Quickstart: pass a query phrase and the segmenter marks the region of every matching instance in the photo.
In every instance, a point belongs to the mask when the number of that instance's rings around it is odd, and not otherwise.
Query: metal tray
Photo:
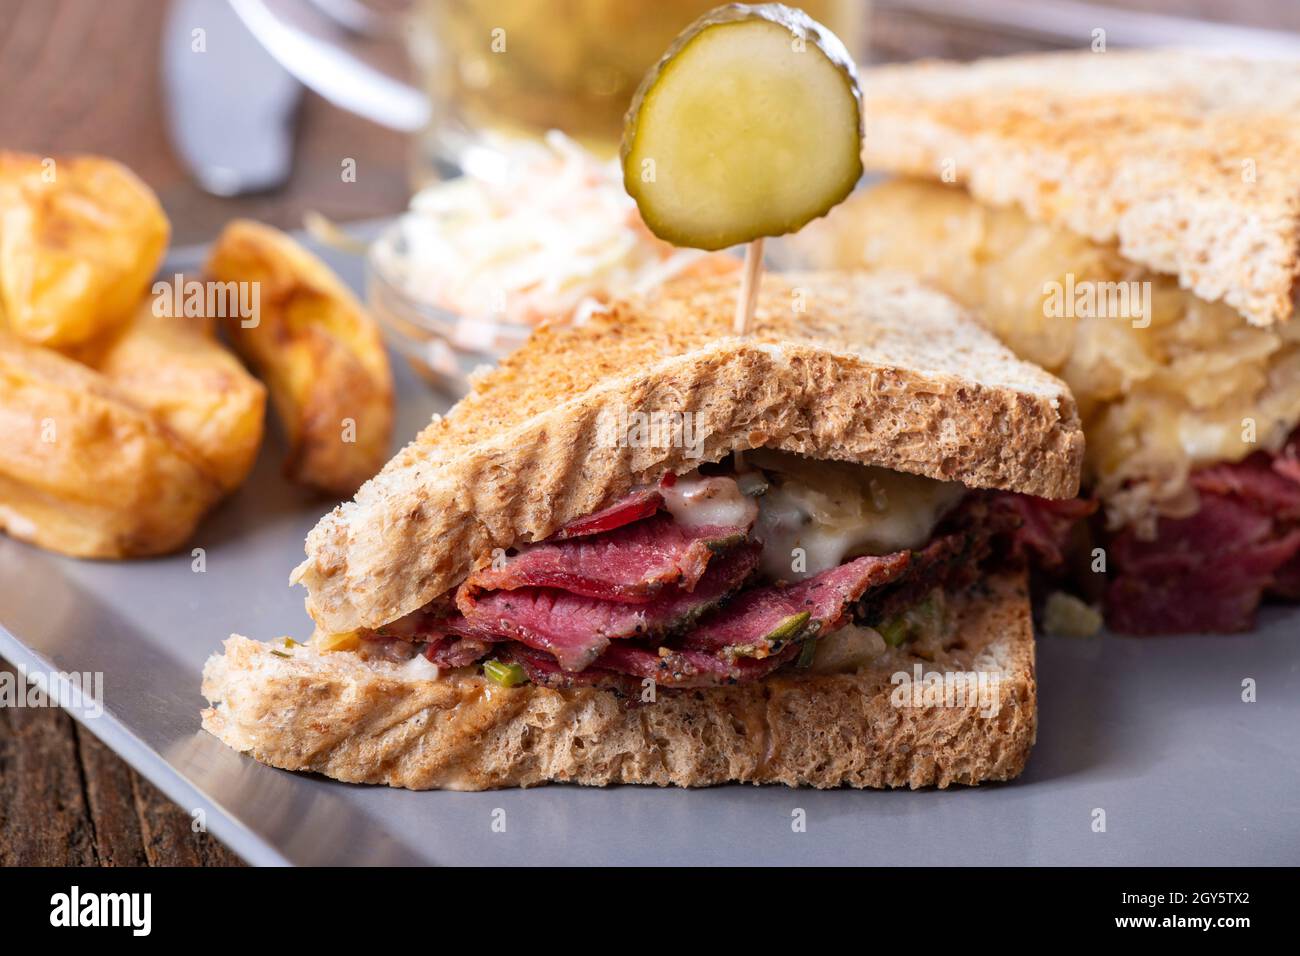
[[[417,793],[351,785],[269,769],[226,748],[199,728],[199,675],[203,662],[232,630],[260,638],[309,632],[301,591],[286,584],[306,533],[328,506],[288,486],[277,474],[283,446],[273,434],[246,486],[203,524],[193,544],[206,550],[206,572],[193,572],[189,554],[132,562],[86,562],[60,558],[0,536],[0,655],[33,671],[102,671],[103,715],[73,714],[181,806],[201,813],[209,829],[252,864],[301,864],[1300,864],[1300,609],[1268,609],[1259,632],[1248,636],[1039,640],[1040,733],[1026,774],[1011,784],[933,791],[810,791],[740,785],[693,791],[628,787],[589,789],[566,786],[482,793]],[[399,443],[448,405],[399,366]],[[318,249],[354,287],[362,282],[360,260]],[[201,250],[173,255],[162,274],[193,268]],[[1258,701],[1242,702],[1244,679],[1256,681]],[[1097,809],[1105,810],[1105,832],[1094,832]],[[806,829],[792,827],[798,809],[806,816]]]

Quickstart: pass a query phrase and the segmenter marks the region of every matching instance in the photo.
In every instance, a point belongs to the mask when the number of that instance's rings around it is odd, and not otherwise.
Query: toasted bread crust
[[[349,502],[325,516],[307,538],[307,559],[294,574],[308,589],[308,610],[328,634],[380,626],[437,598],[491,558],[492,551],[547,537],[569,520],[593,513],[639,483],[655,481],[666,471],[683,472],[737,450],[767,445],[810,456],[860,462],[983,487],[997,487],[1057,498],[1076,495],[1084,443],[1074,402],[1062,382],[1013,356],[947,298],[902,277],[806,275],[766,279],[751,336],[742,340],[729,333],[736,286],[726,278],[679,284],[677,294],[656,302],[616,304],[609,315],[576,329],[544,329],[491,373],[445,418],[432,423]],[[622,447],[601,437],[601,417],[639,412],[689,413],[704,440],[702,459],[685,447]]]
[[[996,58],[969,64],[925,62],[871,70],[864,79],[865,165],[870,169],[962,182],[981,201],[996,205],[1018,204],[1033,218],[1070,229],[1099,242],[1115,242],[1128,260],[1173,276],[1203,300],[1224,300],[1254,324],[1267,325],[1292,316],[1300,266],[1300,63],[1237,60],[1199,52],[1058,53]]]
[[[1036,687],[1032,625],[1023,574],[991,577],[978,591],[952,599],[958,642],[929,661],[895,650],[855,674],[813,675],[787,670],[754,684],[662,694],[656,702],[632,707],[611,692],[589,688],[497,687],[476,676],[447,675],[442,679],[409,679],[396,664],[367,664],[348,651],[328,655],[297,647],[288,658],[274,655],[271,646],[233,635],[204,668],[203,694],[215,705],[203,713],[203,726],[227,745],[282,769],[318,772],[343,781],[422,789],[478,790],[553,782],[706,786],[734,781],[821,787],[939,787],[1013,778],[1022,771],[1036,735]],[[996,714],[985,716],[974,706],[894,706],[892,675],[917,664],[928,670],[998,673]]]

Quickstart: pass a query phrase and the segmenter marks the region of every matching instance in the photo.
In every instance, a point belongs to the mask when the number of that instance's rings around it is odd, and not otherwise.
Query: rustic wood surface
[[[304,211],[315,210],[340,221],[399,212],[407,197],[409,139],[338,111],[311,94],[305,95],[298,121],[294,171],[288,185],[272,194],[231,200],[207,196],[192,183],[167,141],[159,83],[159,38],[165,0],[0,0],[0,147],[40,153],[89,152],[111,156],[128,164],[157,191],[173,223],[174,243],[205,241],[229,219],[246,215],[286,228],[299,228]],[[208,835],[192,833],[189,813],[171,802],[65,714],[55,709],[0,709],[0,865],[239,865],[239,859]],[[921,55],[967,57],[1014,50],[1004,37],[967,29],[959,31],[912,14],[882,7],[875,12],[871,33],[877,54],[887,60]],[[1300,31],[1300,5],[1292,0],[1116,0],[1117,5]],[[357,182],[343,184],[339,172],[342,157],[357,159]],[[392,42],[371,51],[400,61],[403,52]]]
[[[0,708],[0,866],[239,866],[242,861],[207,833],[194,833],[191,816],[166,798],[65,713],[56,708]],[[0,670],[12,671],[8,664],[0,662]]]

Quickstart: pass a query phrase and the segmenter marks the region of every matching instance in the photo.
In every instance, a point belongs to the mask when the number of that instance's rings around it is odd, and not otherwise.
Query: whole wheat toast
[[[1070,229],[1099,242],[1115,242],[1128,260],[1173,276],[1203,300],[1224,300],[1254,324],[1265,325],[1291,317],[1300,273],[1300,63],[1245,60],[1180,51],[1052,53],[989,59],[970,64],[925,62],[874,69],[864,75],[865,165],[871,169],[960,182],[979,200],[994,205],[1018,204],[1033,218]]]
[[[785,670],[756,683],[660,694],[655,702],[637,704],[592,686],[559,690],[538,686],[498,687],[476,674],[422,680],[395,664],[363,661],[352,653],[319,653],[307,645],[286,649],[233,635],[204,668],[203,693],[213,705],[203,713],[203,726],[229,746],[277,768],[319,772],[339,780],[420,789],[477,790],[553,782],[706,786],[734,781],[821,787],[923,787],[1009,779],[1022,771],[1036,736],[1036,683],[1032,624],[1023,574],[990,576],[972,591],[952,597],[954,642],[923,659],[905,645],[852,673],[819,675]],[[977,695],[969,678],[961,697],[917,697],[917,666],[922,673],[984,675],[987,697]]]
[[[307,538],[307,558],[293,576],[308,587],[307,607],[323,632],[338,633],[385,624],[430,602],[489,560],[493,550],[545,538],[567,522],[605,507],[635,484],[657,481],[666,471],[683,472],[736,450],[767,446],[815,457],[859,462],[967,484],[1060,498],[1076,494],[1084,445],[1074,401],[1061,381],[1013,356],[948,298],[900,276],[794,274],[764,279],[751,335],[742,339],[730,333],[736,286],[727,278],[678,283],[669,296],[614,304],[608,313],[581,327],[542,329],[497,369],[478,378],[471,393],[444,419],[434,421],[349,502],[325,516]],[[600,420],[628,411],[689,413],[704,441],[700,457],[687,447],[627,447],[601,439]]]

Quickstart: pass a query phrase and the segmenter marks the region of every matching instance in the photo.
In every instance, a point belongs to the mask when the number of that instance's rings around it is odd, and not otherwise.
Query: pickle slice
[[[645,77],[627,114],[621,150],[625,187],[637,203],[644,221],[656,235],[676,245],[712,250],[794,231],[830,210],[850,193],[862,172],[860,153],[862,130],[861,96],[852,59],[836,35],[801,11],[779,4],[730,4],[711,11],[687,28]]]

